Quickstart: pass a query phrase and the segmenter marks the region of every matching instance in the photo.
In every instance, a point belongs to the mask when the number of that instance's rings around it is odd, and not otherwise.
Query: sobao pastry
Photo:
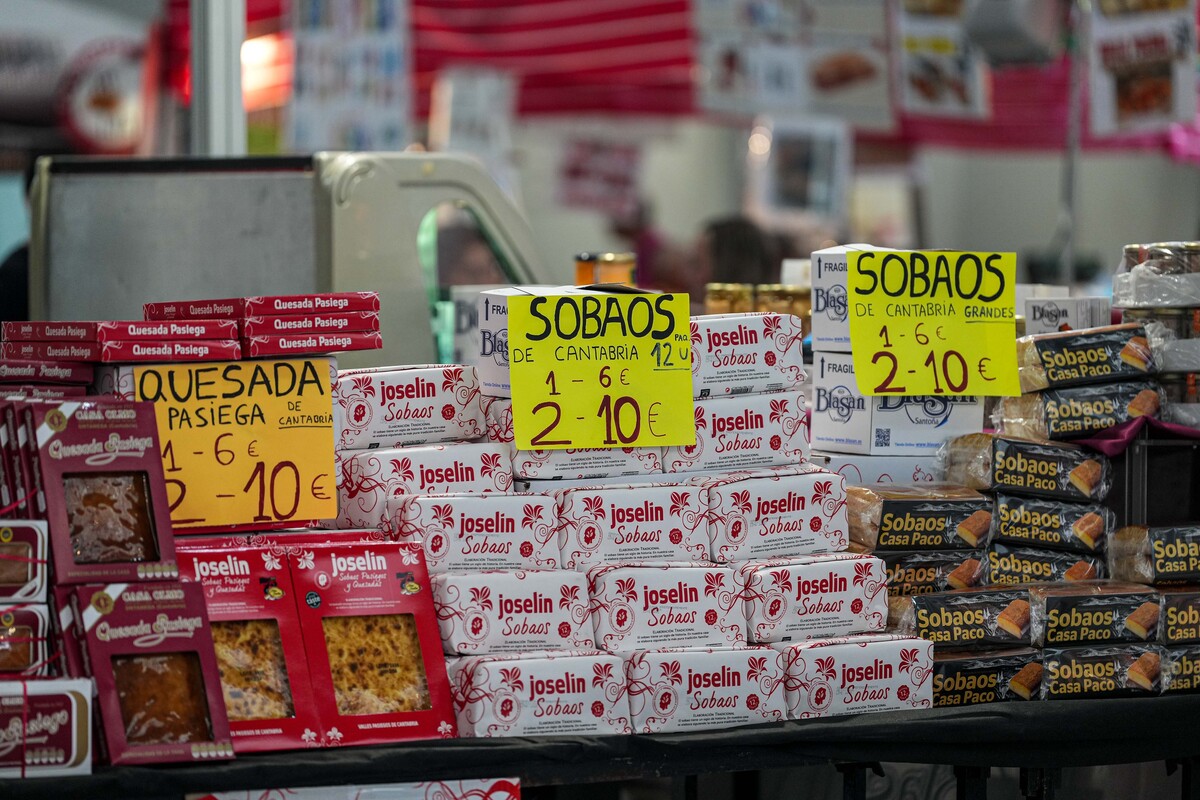
[[[1019,376],[1022,392],[1032,392],[1049,388],[1102,383],[1143,377],[1155,371],[1155,363],[1145,330],[1140,324],[1130,323],[1024,337],[1017,339]]]
[[[927,484],[913,485],[878,484],[847,488],[847,514],[851,541],[870,550],[935,550],[951,548],[969,549],[980,545],[991,525],[991,501],[974,490],[951,484]]]
[[[1019,585],[1043,581],[1079,581],[1104,577],[1105,566],[1102,559],[1074,553],[994,544],[987,551],[987,582],[991,584]]]
[[[1107,539],[1107,533],[1113,530],[1115,515],[1102,505],[1033,498],[998,493],[995,502],[995,512],[993,516],[990,541],[994,543],[1039,547],[1089,554],[1103,552]]]
[[[1028,647],[985,653],[962,651],[937,652],[934,657],[933,696],[934,706],[961,706],[995,702],[1037,699],[1043,670],[1041,665],[1039,652]]]
[[[1180,584],[1200,581],[1200,526],[1151,527],[1134,525],[1119,529],[1109,540],[1108,557],[1111,576],[1117,579],[1149,584]]]
[[[1001,399],[998,408],[999,427],[1004,434],[1023,438],[1060,440],[1084,437],[1123,423],[1140,416],[1157,416],[1161,406],[1161,389],[1156,382],[1142,380],[1089,386],[1049,389],[1039,392]]]
[[[982,433],[957,437],[949,441],[941,454],[947,481],[982,491],[1002,491],[1072,501],[1102,501],[1111,487],[1110,467],[1107,458],[1078,445]]]
[[[1053,583],[1029,586],[1029,595],[1032,612],[1032,644],[1037,647],[1045,647],[1153,642],[1157,637],[1160,614],[1159,598],[1156,592],[1143,585],[1100,580],[1069,583]]]

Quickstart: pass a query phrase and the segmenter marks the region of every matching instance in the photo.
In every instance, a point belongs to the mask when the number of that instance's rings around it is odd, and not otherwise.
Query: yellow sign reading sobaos
[[[848,253],[848,313],[855,374],[860,392],[869,396],[898,395],[964,395],[1009,396],[1019,394],[1015,338],[1015,286],[1016,258],[1014,253],[864,250]]]

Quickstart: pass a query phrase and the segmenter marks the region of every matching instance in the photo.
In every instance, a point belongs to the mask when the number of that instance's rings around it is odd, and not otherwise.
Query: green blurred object
[[[1021,281],[1026,283],[1059,285],[1063,282],[1060,272],[1060,257],[1057,252],[1043,251],[1027,251],[1021,254],[1020,263],[1024,265],[1024,277]],[[1079,284],[1089,283],[1098,277],[1103,269],[1108,269],[1097,254],[1084,254],[1077,257],[1074,263],[1074,283]]]

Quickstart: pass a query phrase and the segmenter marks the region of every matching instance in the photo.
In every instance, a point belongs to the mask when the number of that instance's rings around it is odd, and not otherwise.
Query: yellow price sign
[[[688,296],[683,295],[636,293],[509,297],[508,337],[515,441],[518,448],[532,450],[588,448],[681,446],[695,444]]]
[[[260,526],[334,518],[337,514],[331,388],[332,361],[326,358],[226,362],[203,362],[139,366],[134,369],[134,399],[154,401],[173,527],[179,529],[233,526]]]
[[[1015,341],[1015,287],[1016,257],[1014,253],[874,250],[847,254],[850,337],[855,373],[860,393],[869,396],[902,395],[961,395],[1010,396],[1020,394]]]

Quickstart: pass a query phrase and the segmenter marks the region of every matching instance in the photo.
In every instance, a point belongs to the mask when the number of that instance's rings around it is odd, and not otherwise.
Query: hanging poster
[[[1196,114],[1196,0],[1098,0],[1092,4],[1088,44],[1090,130],[1093,135],[1164,130],[1173,123],[1193,120]]]
[[[990,73],[981,50],[968,41],[964,23],[965,0],[903,0],[900,6],[896,48],[899,66],[899,95],[902,108],[909,113],[927,116],[986,119],[991,114]]]

